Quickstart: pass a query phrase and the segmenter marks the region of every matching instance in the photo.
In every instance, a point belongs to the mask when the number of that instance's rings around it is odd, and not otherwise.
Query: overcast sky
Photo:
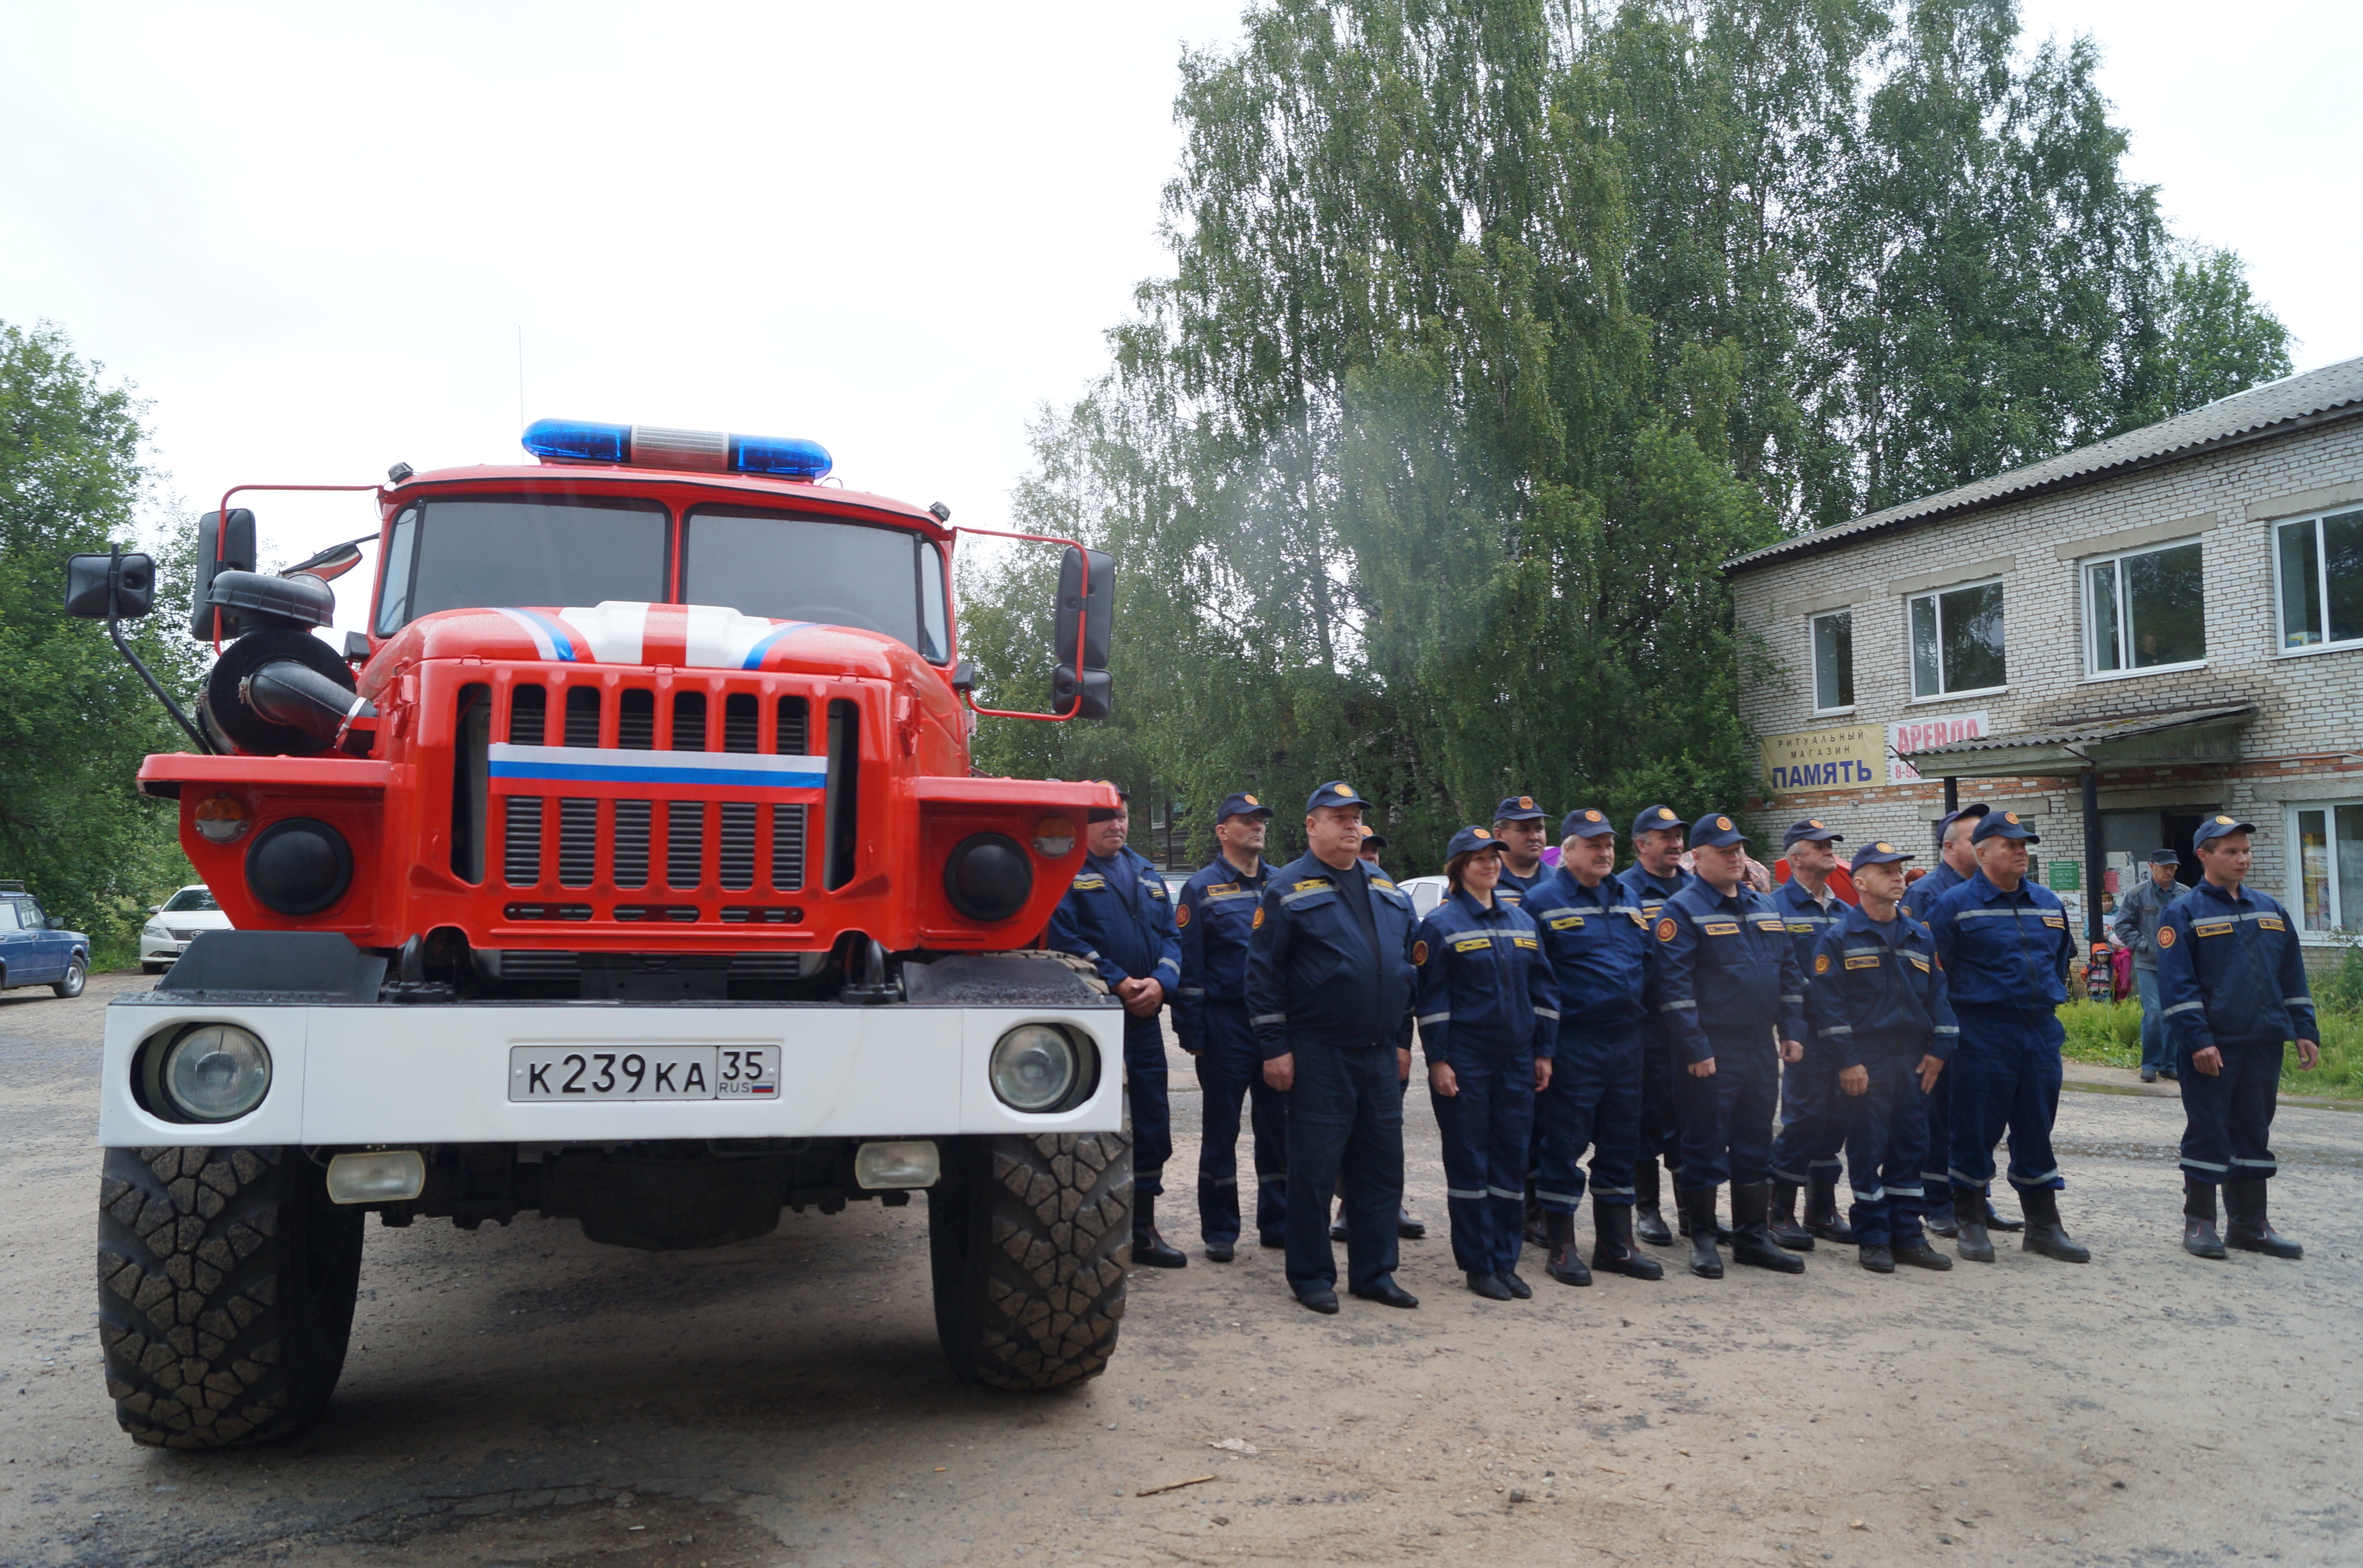
[[[396,458],[427,467],[518,460],[520,420],[559,414],[811,437],[830,447],[845,481],[998,525],[1027,458],[1023,427],[1038,403],[1072,398],[1106,362],[1103,331],[1125,315],[1135,282],[1161,269],[1157,204],[1180,147],[1170,112],[1181,48],[1235,40],[1239,0],[1161,4],[642,5],[79,5],[0,0],[9,67],[0,103],[0,321],[51,320],[150,401],[157,458],[181,500],[201,505],[234,481],[369,482]],[[2113,0],[2031,0],[2028,31],[2095,34],[2138,177],[2157,183],[2180,230],[2242,251],[2258,290],[2301,337],[2301,369],[2363,354],[2353,259],[2363,252],[2363,169],[2348,125],[2363,8],[2349,3],[2241,6]],[[267,550],[283,558],[375,525],[363,498],[313,501],[258,498]]]

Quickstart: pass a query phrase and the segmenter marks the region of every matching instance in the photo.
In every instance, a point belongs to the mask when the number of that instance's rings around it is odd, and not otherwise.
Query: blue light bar
[[[520,440],[525,449],[538,457],[549,459],[621,464],[629,462],[630,427],[623,425],[574,420],[543,419],[529,425]]]
[[[817,480],[828,474],[833,465],[830,454],[816,442],[799,438],[754,437],[732,436],[729,442],[729,467],[738,471]]]

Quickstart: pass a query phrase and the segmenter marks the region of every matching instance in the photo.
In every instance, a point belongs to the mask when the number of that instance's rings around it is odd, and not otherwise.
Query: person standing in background
[[[1242,1226],[1237,1160],[1243,1098],[1249,1108],[1253,1129],[1257,1230],[1261,1246],[1284,1247],[1286,1097],[1265,1082],[1247,1004],[1246,966],[1252,919],[1271,873],[1261,858],[1272,810],[1244,791],[1226,798],[1216,820],[1217,857],[1185,884],[1175,907],[1181,954],[1180,987],[1172,1010],[1178,1043],[1193,1057],[1202,1093],[1202,1135],[1197,1193],[1205,1255],[1212,1262],[1231,1262]]]
[[[1635,1231],[1639,1239],[1653,1245],[1670,1246],[1675,1237],[1662,1216],[1659,1161],[1679,1180],[1681,1140],[1675,1085],[1680,1072],[1664,1022],[1653,1013],[1645,1024],[1646,1040],[1640,1146],[1635,1171]],[[1681,867],[1685,826],[1670,806],[1659,804],[1643,809],[1631,826],[1635,864],[1617,877],[1623,901],[1641,911],[1645,925],[1654,927],[1664,902],[1690,878]]]
[[[2177,1074],[2160,1011],[2156,935],[2166,911],[2185,894],[2175,874],[2180,861],[2176,851],[2169,846],[2150,854],[2147,878],[2121,900],[2111,929],[2131,954],[2135,983],[2141,1010],[2141,1081],[2175,1080]]]

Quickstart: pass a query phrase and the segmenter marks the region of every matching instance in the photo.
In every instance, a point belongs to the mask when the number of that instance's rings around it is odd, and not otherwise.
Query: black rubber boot
[[[1633,1233],[1641,1241],[1656,1246],[1670,1246],[1674,1237],[1660,1212],[1661,1192],[1659,1164],[1653,1156],[1639,1163],[1636,1174],[1636,1198],[1632,1224]]]
[[[1700,1278],[1719,1279],[1724,1275],[1724,1264],[1715,1244],[1716,1225],[1714,1221],[1715,1187],[1689,1189],[1676,1188],[1677,1202],[1690,1242],[1690,1270]]]
[[[1896,1264],[1894,1254],[1887,1245],[1877,1243],[1862,1243],[1858,1250],[1858,1262],[1863,1268],[1871,1272],[1891,1275],[1895,1272]]]
[[[1591,1265],[1596,1272],[1619,1274],[1638,1279],[1655,1281],[1663,1278],[1663,1267],[1658,1261],[1637,1252],[1633,1232],[1634,1209],[1625,1205],[1603,1205],[1595,1200],[1593,1206],[1596,1241]]]
[[[1838,1245],[1853,1244],[1855,1238],[1851,1226],[1841,1217],[1837,1208],[1836,1177],[1825,1175],[1814,1175],[1811,1181],[1804,1220],[1805,1229],[1814,1236]]]
[[[2002,1216],[1993,1206],[1989,1193],[1980,1199],[1984,1214],[1984,1221],[1990,1231],[2013,1233],[2024,1231],[2025,1220],[2013,1220]]]
[[[2069,1263],[2089,1263],[2091,1253],[2067,1234],[2058,1214],[2056,1190],[2048,1187],[2019,1189],[2026,1216],[2026,1228],[2020,1242],[2021,1250]]]
[[[1564,1285],[1588,1287],[1592,1282],[1592,1275],[1583,1260],[1575,1241],[1573,1213],[1546,1211],[1543,1216],[1548,1250],[1545,1271],[1549,1277]]]
[[[2227,1257],[2226,1247],[2217,1233],[2215,1190],[2213,1186],[2186,1176],[2183,1244],[2184,1250],[2195,1256],[2211,1260],[2222,1260]]]
[[[1804,1271],[1804,1260],[1775,1244],[1769,1234],[1769,1213],[1771,1198],[1770,1182],[1732,1186],[1734,1261],[1777,1272],[1799,1274]]]
[[[2243,1180],[2224,1185],[2225,1206],[2230,1216],[2226,1242],[2230,1247],[2289,1260],[2302,1258],[2302,1246],[2281,1236],[2272,1229],[2267,1215],[2267,1181]]]
[[[1797,1221],[1795,1211],[1796,1201],[1801,1189],[1796,1184],[1777,1179],[1771,1184],[1767,1231],[1771,1241],[1781,1247],[1796,1251],[1812,1251],[1814,1246],[1814,1233]]]
[[[1153,1221],[1153,1198],[1136,1195],[1131,1263],[1137,1267],[1177,1268],[1187,1266],[1186,1254],[1163,1241]]]
[[[1958,1254],[1962,1260],[1991,1264],[1995,1261],[1995,1250],[1981,1217],[1985,1208],[1982,1195],[1975,1188],[1957,1187],[1954,1191],[1954,1207]]]

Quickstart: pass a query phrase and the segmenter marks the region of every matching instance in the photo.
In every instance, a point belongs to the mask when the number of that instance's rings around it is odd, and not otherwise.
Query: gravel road
[[[112,1422],[94,1332],[94,1081],[105,999],[147,980],[116,975],[71,1003],[37,992],[0,993],[0,1564],[540,1564],[647,1568],[798,1563],[1495,1562],[2197,1564],[2258,1558],[2302,1564],[2363,1561],[2363,1114],[2288,1106],[2279,1121],[2276,1220],[2309,1247],[2304,1262],[2197,1262],[2179,1251],[2178,1104],[2142,1093],[2069,1093],[2059,1121],[2069,1225],[2098,1255],[2082,1268],[2003,1251],[1996,1265],[1878,1278],[1825,1246],[1803,1274],[1559,1287],[1539,1276],[1532,1303],[1486,1304],[1461,1289],[1443,1233],[1442,1175],[1424,1095],[1411,1101],[1412,1205],[1435,1229],[1406,1250],[1401,1280],[1425,1300],[1416,1313],[1354,1302],[1325,1320],[1290,1302],[1274,1253],[1136,1276],[1122,1350],[1104,1378],[1060,1397],[991,1396],[953,1383],[933,1343],[922,1207],[786,1217],[771,1237],[708,1252],[651,1256],[591,1245],[571,1223],[532,1220],[467,1234],[438,1222],[370,1233],[351,1359],[326,1423],[304,1441],[249,1452],[184,1455],[137,1450]],[[1178,1187],[1195,1167],[1196,1091],[1175,1054]],[[1169,1239],[1193,1242],[1185,1200],[1166,1211]]]

